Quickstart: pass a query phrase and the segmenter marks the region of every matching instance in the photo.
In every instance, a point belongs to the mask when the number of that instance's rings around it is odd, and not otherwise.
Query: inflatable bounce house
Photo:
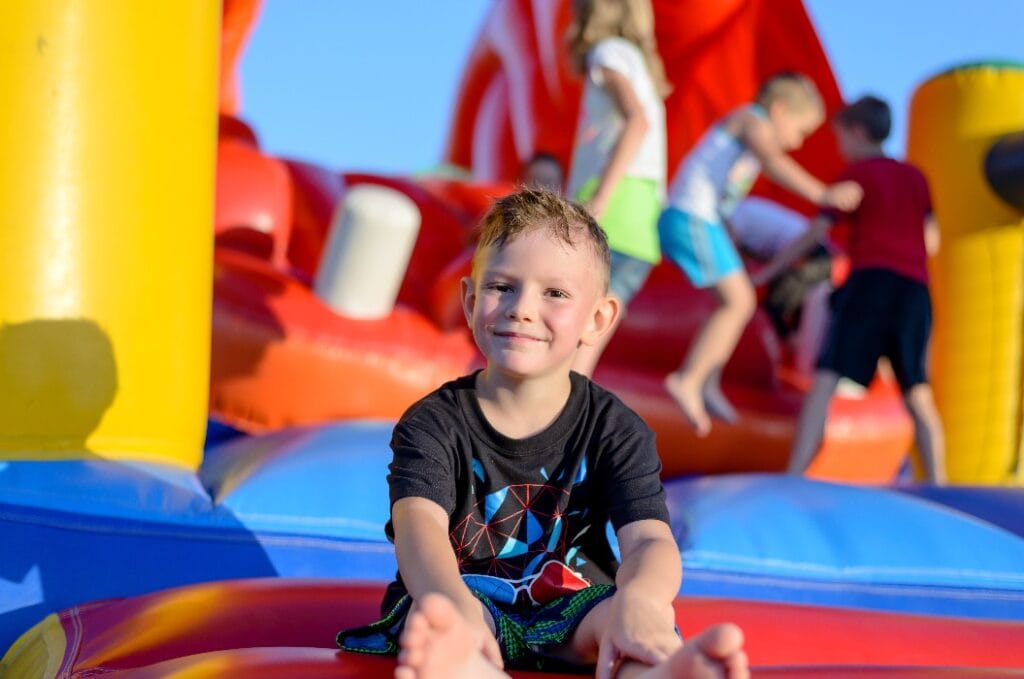
[[[257,0],[180,0],[155,10],[133,0],[86,3],[59,0],[0,10],[4,134],[0,286],[0,652],[0,677],[390,677],[393,660],[340,654],[332,646],[337,629],[370,620],[397,563],[382,530],[389,511],[385,478],[391,424],[414,399],[480,363],[458,308],[457,282],[467,269],[477,219],[536,149],[567,158],[581,90],[558,47],[571,10],[569,1],[495,0],[468,59],[445,153],[473,179],[357,175],[266,154],[238,111],[234,68],[260,8]],[[1024,288],[1024,66],[993,63],[964,66],[924,82],[911,105],[910,155],[930,177],[946,246],[936,263],[936,386],[949,434],[949,476],[960,485],[935,489],[897,480],[913,437],[895,387],[881,378],[858,398],[836,400],[813,480],[780,476],[804,385],[783,356],[770,322],[756,316],[725,374],[725,389],[740,407],[743,422],[696,441],[659,385],[661,375],[679,361],[709,301],[666,265],[656,270],[594,375],[644,416],[658,434],[673,527],[686,570],[676,615],[684,636],[723,618],[742,625],[757,673],[775,676],[1012,676],[1024,663],[1024,493],[1020,489],[1022,292]],[[781,68],[799,68],[814,78],[832,110],[841,97],[800,0],[732,0],[714,3],[655,0],[658,40],[675,91],[667,102],[671,167],[712,120],[752,95],[761,78]],[[826,129],[807,142],[798,159],[823,178],[839,167]]]

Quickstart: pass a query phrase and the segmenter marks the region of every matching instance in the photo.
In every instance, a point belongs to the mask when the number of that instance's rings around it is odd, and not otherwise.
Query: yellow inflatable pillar
[[[212,274],[212,225],[220,5],[208,0],[177,0],[157,3],[134,0],[51,0],[5,3],[0,11],[0,95],[0,216],[0,459],[62,459],[91,457],[160,462],[195,468],[200,461],[207,408]]]
[[[957,68],[930,79],[918,88],[911,101],[907,157],[927,174],[943,242],[932,269],[935,316],[932,363],[935,392],[946,430],[948,475],[952,482],[1002,484],[1020,481],[1022,314],[1024,310],[1024,224],[1020,213],[995,195],[984,176],[984,158],[991,145],[1002,135],[1024,129],[1024,64],[977,64]]]

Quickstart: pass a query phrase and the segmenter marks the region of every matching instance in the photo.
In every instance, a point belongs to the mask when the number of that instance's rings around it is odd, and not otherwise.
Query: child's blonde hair
[[[610,267],[610,251],[605,233],[591,215],[581,205],[565,199],[551,191],[535,188],[524,188],[516,192],[497,199],[481,221],[480,233],[472,263],[473,275],[476,279],[484,254],[490,249],[499,250],[520,236],[538,229],[544,229],[557,240],[575,248],[582,244],[590,249],[598,264],[596,274],[600,291],[607,292]]]
[[[672,89],[667,79],[663,63],[657,51],[654,28],[654,15],[650,0],[573,0],[573,20],[568,33],[570,53],[574,64],[580,73],[586,73],[586,58],[589,51],[597,42],[609,37],[618,37],[628,40],[639,48],[643,55],[649,72],[659,94],[664,98]]]
[[[774,75],[762,83],[757,96],[757,103],[766,109],[776,102],[782,102],[790,112],[797,113],[809,112],[814,113],[823,118],[825,113],[824,102],[818,89],[812,80],[804,74],[793,71],[784,71]]]

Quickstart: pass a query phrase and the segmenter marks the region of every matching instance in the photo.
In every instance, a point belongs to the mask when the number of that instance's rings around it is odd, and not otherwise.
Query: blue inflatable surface
[[[670,482],[667,486],[674,531],[684,562],[683,593],[857,607],[938,615],[1024,620],[1024,539],[997,526],[942,505],[887,490],[831,484],[775,475],[741,475]]]
[[[940,486],[916,485],[914,486],[898,486],[894,490],[940,504],[991,523],[1024,538],[1024,488],[963,486]]]
[[[289,430],[262,437],[235,437],[208,450],[199,475],[152,465],[101,461],[0,463],[0,650],[46,614],[95,599],[133,595],[173,586],[217,579],[284,576],[391,580],[396,568],[393,550],[382,532],[390,510],[386,482],[391,422],[349,422],[314,428]],[[750,475],[670,481],[667,486],[674,531],[684,559],[684,593],[1024,621],[1024,540],[1011,531],[947,505],[895,491],[850,487],[770,475]],[[979,489],[974,502],[982,506],[985,492]]]
[[[199,475],[163,466],[94,460],[63,462],[0,462],[0,651],[6,649],[18,635],[47,614],[95,599],[134,595],[172,586],[222,579],[283,576],[391,580],[397,567],[391,545],[384,540],[383,527],[389,509],[386,480],[391,422],[365,422],[283,432],[264,437],[236,439],[208,451]]]

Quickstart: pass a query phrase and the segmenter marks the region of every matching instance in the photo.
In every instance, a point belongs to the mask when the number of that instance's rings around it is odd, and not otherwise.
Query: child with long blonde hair
[[[657,223],[665,190],[666,150],[663,97],[670,91],[654,38],[654,17],[650,0],[575,0],[574,20],[569,33],[569,51],[585,82],[568,184],[568,195],[584,204],[607,234],[612,254],[610,289],[624,307],[641,288],[653,266],[661,260]],[[608,333],[600,344],[581,350],[573,367],[576,371],[590,376],[612,333]]]

